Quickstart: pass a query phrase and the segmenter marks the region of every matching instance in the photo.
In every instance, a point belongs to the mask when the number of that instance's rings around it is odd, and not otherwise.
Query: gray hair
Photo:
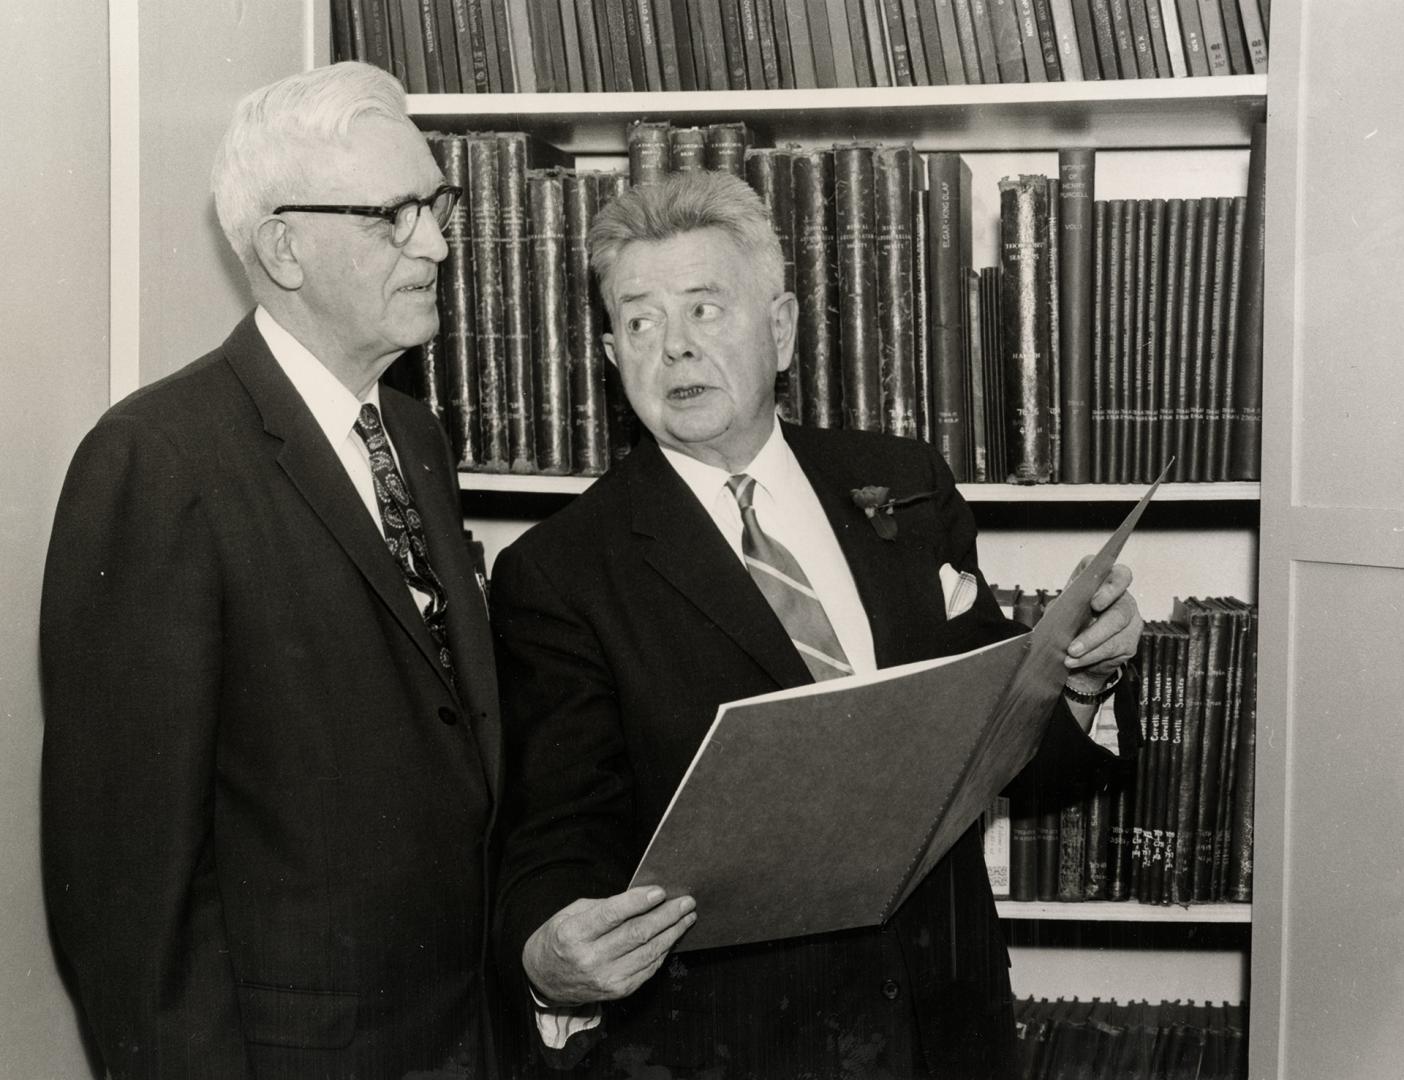
[[[633,242],[663,241],[693,231],[712,228],[723,231],[749,259],[758,283],[776,297],[784,290],[783,254],[766,206],[754,190],[740,178],[728,173],[698,171],[668,175],[661,183],[627,189],[601,209],[590,228],[587,241],[590,261],[599,279],[602,294],[608,304],[610,275],[623,249]]]
[[[309,152],[346,137],[352,122],[365,115],[407,122],[405,89],[391,74],[369,64],[347,61],[292,75],[247,94],[237,105],[214,162],[210,180],[219,220],[228,241],[247,269],[256,265],[252,240],[257,223],[278,205],[306,198],[307,180],[303,165]]]

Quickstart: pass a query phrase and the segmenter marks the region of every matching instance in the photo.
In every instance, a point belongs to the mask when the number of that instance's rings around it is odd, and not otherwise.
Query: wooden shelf
[[[1253,123],[1266,118],[1266,75],[1228,77],[898,88],[638,93],[410,95],[409,110],[423,128],[451,131],[510,128],[530,131],[568,152],[579,154],[625,154],[625,124],[635,118],[666,119],[678,124],[701,124],[730,119],[744,120],[766,142],[818,145],[848,141],[913,141],[920,150],[1051,150],[1075,144],[1103,148],[1247,147]]]
[[[1091,922],[1223,924],[1251,924],[1252,908],[1248,903],[1213,903],[1182,906],[1144,904],[1136,902],[1118,902],[1096,901],[1068,903],[997,900],[996,907],[1000,918],[1010,920],[1047,920]]]
[[[1047,485],[961,484],[958,488],[968,502],[1007,503],[1133,503],[1141,497],[1147,485],[1135,484],[1051,484]],[[547,476],[477,473],[459,473],[459,486],[462,491],[542,495],[575,495],[584,492],[594,480],[581,476]],[[1254,502],[1258,500],[1260,484],[1254,482],[1163,484],[1156,494],[1155,501],[1224,502]]]

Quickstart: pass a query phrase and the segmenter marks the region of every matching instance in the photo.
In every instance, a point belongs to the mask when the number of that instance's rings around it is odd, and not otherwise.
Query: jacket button
[[[900,986],[895,980],[889,979],[882,984],[882,994],[889,1000],[894,1000],[898,998],[900,994]]]
[[[438,714],[439,718],[444,725],[452,726],[457,724],[459,719],[458,715],[455,710],[449,707],[439,707]]]

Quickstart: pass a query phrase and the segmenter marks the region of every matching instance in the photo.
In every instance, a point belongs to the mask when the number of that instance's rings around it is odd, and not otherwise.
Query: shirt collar
[[[798,464],[783,435],[778,418],[773,424],[770,436],[751,462],[739,471],[754,478],[758,487],[768,492],[773,497],[788,490]],[[660,451],[704,507],[711,507],[719,491],[726,490],[727,481],[734,474],[716,466],[706,463],[660,443]]]
[[[330,442],[337,446],[350,435],[362,405],[367,402],[380,409],[379,383],[373,384],[364,401],[357,399],[310,351],[279,323],[263,306],[259,305],[255,312],[255,323],[279,366],[287,376]]]

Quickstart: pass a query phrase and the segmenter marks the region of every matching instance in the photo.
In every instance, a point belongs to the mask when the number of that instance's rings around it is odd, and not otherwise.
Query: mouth
[[[667,396],[670,401],[681,402],[691,401],[704,395],[711,388],[700,384],[691,384],[672,388],[667,392]]]
[[[432,278],[426,282],[400,287],[397,292],[412,294],[427,294],[434,295],[436,288],[436,279]]]

